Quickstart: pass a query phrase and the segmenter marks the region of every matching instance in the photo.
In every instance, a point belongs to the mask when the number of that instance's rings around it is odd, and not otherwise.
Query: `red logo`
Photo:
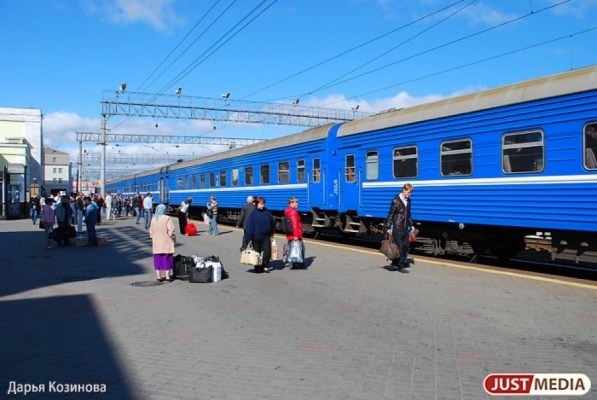
[[[548,374],[522,373],[513,373],[511,374],[491,374],[486,377],[484,381],[484,388],[487,393],[491,395],[558,395],[579,396],[588,393],[591,387],[591,381],[586,375],[577,373],[552,373]]]

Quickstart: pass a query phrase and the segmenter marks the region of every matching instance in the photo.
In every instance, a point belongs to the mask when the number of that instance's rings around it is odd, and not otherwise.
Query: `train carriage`
[[[356,180],[346,172],[341,185],[343,200],[338,208],[343,230],[356,231],[363,233],[375,230],[387,213],[390,201],[407,181],[415,186],[413,214],[423,242],[436,254],[451,252],[463,254],[480,254],[489,249],[500,257],[509,258],[524,248],[524,237],[540,231],[550,233],[553,239],[554,256],[595,262],[597,222],[597,168],[592,157],[595,148],[587,134],[597,123],[597,68],[586,68],[504,87],[400,110],[344,124],[338,131],[338,156],[345,171],[356,169]]]
[[[328,135],[330,130],[334,131],[338,127],[327,125],[292,135],[183,162],[170,166],[164,179],[168,184],[169,203],[174,206],[179,204],[188,197],[193,198],[193,210],[203,212],[211,195],[215,195],[219,203],[219,220],[236,221],[240,208],[246,201],[247,195],[266,197],[267,206],[277,217],[281,217],[290,197],[298,197],[300,206],[298,210],[302,215],[307,228],[311,229],[313,218],[312,210],[331,209],[335,206],[334,199],[327,196],[326,180],[330,150],[334,147],[333,136]]]

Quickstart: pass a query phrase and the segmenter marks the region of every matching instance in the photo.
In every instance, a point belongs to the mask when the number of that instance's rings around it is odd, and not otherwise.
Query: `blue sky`
[[[361,111],[376,112],[393,107],[398,108],[597,64],[597,0],[271,0],[21,0],[1,2],[0,23],[2,58],[0,65],[0,107],[40,108],[44,115],[44,141],[51,147],[71,153],[76,162],[75,131],[99,131],[102,90],[115,90],[125,81],[129,91],[171,94],[180,86],[186,96],[219,98],[221,93],[231,92],[231,99],[276,102],[300,98],[300,104],[345,109],[359,105]],[[299,127],[215,123],[210,121],[185,121],[111,117],[107,124],[112,133],[195,135],[268,139],[306,129]],[[196,155],[211,153],[204,145],[175,148],[171,145],[128,145],[117,148],[108,146],[107,151],[138,153],[164,152]],[[100,145],[84,143],[88,152],[100,152]]]

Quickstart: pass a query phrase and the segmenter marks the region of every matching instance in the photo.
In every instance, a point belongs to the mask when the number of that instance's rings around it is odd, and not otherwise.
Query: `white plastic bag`
[[[271,242],[271,255],[270,260],[273,261],[277,260],[279,255],[279,250],[275,239],[272,239]]]
[[[303,263],[303,259],[302,248],[300,241],[296,240],[293,240],[290,245],[290,251],[289,258],[288,258],[290,262]]]

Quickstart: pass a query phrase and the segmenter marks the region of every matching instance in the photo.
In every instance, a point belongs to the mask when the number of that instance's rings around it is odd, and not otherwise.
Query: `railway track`
[[[526,249],[513,258],[506,262],[500,262],[497,257],[489,254],[474,258],[456,255],[434,256],[425,251],[415,247],[410,253],[422,261],[426,259],[433,260],[444,259],[453,262],[498,268],[516,271],[524,271],[529,273],[547,275],[545,276],[597,281],[597,265],[576,264],[572,262],[565,263],[553,261],[551,257],[551,238],[528,237]],[[347,239],[332,231],[320,234],[317,239],[374,249],[379,249],[381,240],[351,238]]]

